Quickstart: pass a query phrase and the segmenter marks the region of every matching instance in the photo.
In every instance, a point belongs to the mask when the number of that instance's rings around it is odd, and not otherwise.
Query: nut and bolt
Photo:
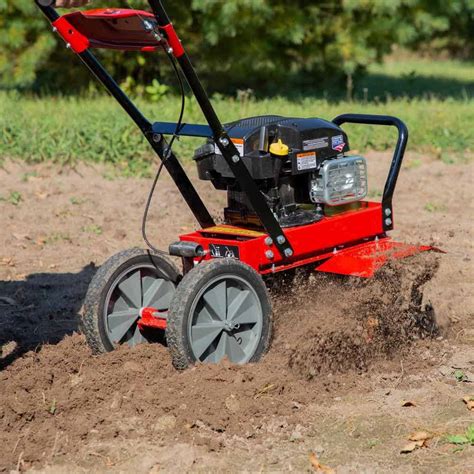
[[[279,244],[284,244],[286,241],[285,237],[283,235],[279,235],[277,238],[278,245]]]
[[[387,217],[391,215],[392,213],[391,209],[390,208],[386,208],[385,210],[385,214]]]
[[[53,33],[56,33],[57,32],[57,28],[55,27],[52,28]]]
[[[156,133],[152,135],[152,138],[153,142],[158,143],[160,142],[162,138],[161,134]]]
[[[284,253],[286,257],[290,257],[293,256],[293,250],[289,248],[285,249]]]
[[[152,31],[154,28],[154,27],[153,23],[147,20],[144,20],[143,23],[144,28],[148,31]]]
[[[387,218],[386,220],[385,218],[385,222],[386,226],[391,226],[392,224],[392,220],[391,218]]]
[[[265,245],[269,246],[273,245],[273,241],[271,237],[266,237],[264,242],[265,244]]]
[[[228,138],[226,137],[221,137],[219,140],[220,143],[225,147],[227,147],[229,144],[230,143]]]
[[[174,51],[172,47],[168,47],[166,50],[168,54],[171,54],[169,55],[173,54]]]
[[[268,260],[272,260],[274,257],[274,252],[271,250],[267,250],[265,253],[265,255]]]
[[[232,156],[232,160],[234,163],[238,163],[240,161],[240,157],[238,155],[234,155]]]
[[[69,43],[67,43],[66,46],[67,49],[70,49],[71,48],[71,44]]]

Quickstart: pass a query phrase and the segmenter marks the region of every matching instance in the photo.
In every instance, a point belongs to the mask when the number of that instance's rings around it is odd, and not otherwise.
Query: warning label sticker
[[[305,153],[297,154],[297,170],[300,171],[311,169],[313,169],[317,167],[316,153],[314,152],[307,152],[309,153]]]
[[[303,141],[303,149],[306,150],[312,150],[325,148],[329,147],[329,137],[322,137],[324,138],[319,138],[308,140]]]
[[[241,157],[242,156],[244,155],[244,140],[242,139],[235,138],[231,138],[231,140],[237,149]],[[215,147],[215,154],[219,155],[223,155],[222,154],[220,150],[216,144]]]

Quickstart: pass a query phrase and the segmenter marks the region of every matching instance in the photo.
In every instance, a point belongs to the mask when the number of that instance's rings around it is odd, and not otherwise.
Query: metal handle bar
[[[236,178],[241,189],[245,191],[251,205],[283,258],[293,257],[293,250],[278,221],[272,212],[264,196],[250,174],[238,151],[218,117],[180,40],[160,0],[148,0],[159,26],[164,32],[170,46],[171,52],[175,57],[209,125],[213,137],[223,156]],[[152,126],[144,117],[119,86],[107,72],[93,54],[87,48],[75,51],[81,59],[129,114],[145,135],[152,146],[160,157],[164,160],[163,141],[160,135],[153,132]],[[169,170],[179,189],[200,223],[204,227],[209,227],[215,224],[213,220],[175,156],[165,159],[165,167],[174,169]],[[48,3],[52,0],[34,0],[51,23],[60,21],[59,15],[51,5],[45,6],[43,2]]]
[[[339,126],[345,123],[372,125],[393,126],[397,128],[398,132],[398,138],[387,180],[385,186],[382,200],[382,204],[384,215],[384,230],[391,230],[393,227],[392,210],[392,200],[405,152],[408,141],[409,132],[404,122],[397,118],[392,116],[365,114],[343,114],[333,119],[333,123]]]

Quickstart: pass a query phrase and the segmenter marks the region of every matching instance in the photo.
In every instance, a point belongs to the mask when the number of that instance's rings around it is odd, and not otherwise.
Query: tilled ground
[[[0,233],[0,368],[0,471],[38,469],[49,472],[118,471],[148,472],[194,470],[311,471],[310,452],[339,472],[470,472],[474,469],[473,448],[455,449],[444,441],[445,434],[462,433],[474,420],[461,398],[474,394],[473,268],[472,264],[473,168],[470,164],[448,165],[419,156],[409,156],[401,176],[395,204],[397,230],[393,235],[408,242],[434,244],[449,254],[425,254],[392,264],[371,281],[315,275],[307,278],[297,274],[293,287],[275,296],[275,336],[271,351],[261,364],[245,366],[200,366],[179,374],[172,367],[165,347],[147,344],[132,350],[124,348],[97,358],[91,355],[81,335],[76,333],[82,299],[96,268],[110,254],[140,244],[140,219],[149,181],[133,179],[110,179],[110,169],[85,167],[65,172],[49,166],[25,167],[10,163],[0,173],[0,210],[4,221]],[[166,177],[160,183],[149,233],[162,246],[193,227],[193,219]],[[379,195],[390,157],[384,153],[369,156],[372,195]],[[410,432],[425,430],[433,436],[426,447],[409,454],[399,454]],[[199,182],[199,188],[216,215],[223,202],[223,195]],[[422,307],[412,302],[422,296]]]

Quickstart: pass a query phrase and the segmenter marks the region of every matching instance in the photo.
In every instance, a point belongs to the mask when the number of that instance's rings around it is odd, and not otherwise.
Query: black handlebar
[[[393,116],[357,114],[344,114],[333,119],[333,123],[339,126],[345,123],[372,125],[393,126],[397,128],[398,132],[398,141],[394,153],[388,177],[385,186],[382,201],[382,206],[384,214],[384,230],[390,230],[393,228],[392,215],[392,200],[408,141],[408,130],[404,122]]]

